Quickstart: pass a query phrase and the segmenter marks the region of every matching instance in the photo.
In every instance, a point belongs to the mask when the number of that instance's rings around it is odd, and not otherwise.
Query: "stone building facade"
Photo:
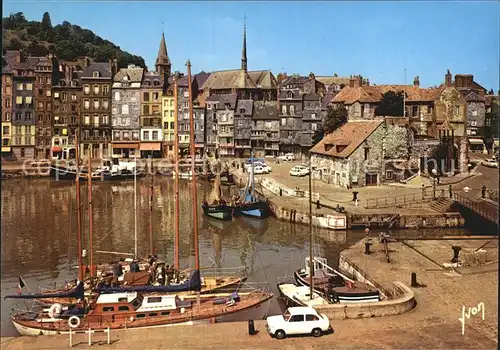
[[[238,157],[250,157],[252,130],[253,100],[238,100],[234,114],[234,129],[235,155]]]
[[[175,106],[174,96],[173,85],[166,88],[162,98],[162,115],[163,137],[164,137],[163,142],[162,149],[163,157],[172,157],[174,154],[174,147],[175,127],[174,123],[175,119]]]
[[[144,72],[144,69],[131,64],[126,68],[121,68],[113,78],[112,111],[112,140],[113,156],[128,158],[131,157],[140,157],[140,135],[141,127],[140,123],[141,111],[141,84]]]
[[[161,147],[163,140],[162,117],[162,99],[161,97],[163,92],[162,75],[156,72],[144,72],[143,79],[141,83],[141,113],[140,117],[141,131],[140,137],[141,143],[140,145],[141,157],[145,158],[150,157],[161,157]]]
[[[111,60],[107,63],[103,62],[90,63],[86,57],[81,80],[83,91],[83,95],[81,105],[81,127],[80,144],[81,150],[80,154],[83,158],[89,156],[91,149],[93,158],[110,158],[112,153],[111,146],[111,89],[113,81],[113,77],[116,72],[117,64],[117,60]]]
[[[1,108],[2,112],[2,159],[11,159],[12,150],[11,146],[12,128],[12,119],[13,97],[13,69],[16,64],[20,62],[21,57],[19,51],[7,51],[3,57],[2,68],[2,103]]]
[[[277,102],[269,101],[256,101],[254,104],[252,121],[253,121],[251,138],[252,150],[254,150],[254,156],[258,157],[273,156],[278,156],[280,141],[280,119],[278,113]]]
[[[302,148],[302,154],[306,154],[312,145],[313,137],[316,131],[321,128],[321,121],[320,117],[321,107],[321,95],[314,93],[307,93],[303,95],[302,127],[300,135],[300,144]]]
[[[208,154],[216,154],[216,150],[218,150],[217,124],[217,115],[216,111],[219,109],[219,105],[220,95],[213,95],[208,97],[205,101],[206,110],[205,125],[205,149]]]
[[[237,100],[237,94],[221,95],[220,98],[218,108],[216,112],[217,120],[217,132],[219,152],[219,156],[234,156],[235,152],[234,135],[234,116]]]
[[[74,159],[76,156],[76,147],[75,138],[80,122],[81,101],[83,94],[80,78],[82,73],[81,71],[76,71],[77,67],[68,65],[62,61],[59,65],[59,79],[52,85],[52,113],[53,125],[52,148],[52,157],[56,157],[59,159]]]
[[[301,153],[300,136],[303,129],[302,119],[303,96],[301,93],[299,88],[282,88],[279,92],[278,104],[279,108],[280,126],[280,151],[283,153],[293,153],[297,155]]]

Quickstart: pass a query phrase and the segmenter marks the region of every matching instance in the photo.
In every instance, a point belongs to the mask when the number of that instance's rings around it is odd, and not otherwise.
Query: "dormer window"
[[[286,94],[286,98],[288,99],[292,99],[293,97],[293,93],[290,91],[289,90]]]
[[[98,78],[99,76],[99,71],[94,71],[92,74],[93,78]]]
[[[240,108],[240,113],[243,114],[245,113],[245,109],[244,108]]]
[[[230,103],[225,103],[225,108],[228,109],[230,108]]]
[[[325,143],[324,145],[325,151],[329,151],[334,145],[330,143]]]
[[[160,84],[161,83],[157,80],[154,80],[153,85],[155,86],[159,86]]]

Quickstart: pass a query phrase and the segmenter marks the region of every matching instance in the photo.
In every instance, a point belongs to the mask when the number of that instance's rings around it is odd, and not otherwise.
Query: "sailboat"
[[[221,179],[220,172],[217,172],[216,178],[214,184],[212,191],[208,199],[202,204],[202,208],[206,216],[220,220],[231,220],[233,208],[227,204],[222,198],[221,191]]]
[[[256,195],[255,190],[255,183],[253,161],[252,164],[251,171],[247,185],[241,193],[238,201],[234,204],[233,211],[233,216],[247,216],[249,217],[263,219],[268,217],[270,213],[269,202],[261,197]],[[253,151],[251,157],[253,160]]]

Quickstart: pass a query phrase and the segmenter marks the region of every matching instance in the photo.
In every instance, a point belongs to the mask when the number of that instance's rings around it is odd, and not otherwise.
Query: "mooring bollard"
[[[69,332],[69,347],[71,348],[73,346],[72,337],[73,332],[72,331],[70,327]]]
[[[416,287],[418,286],[417,277],[416,273],[414,272],[412,272],[411,275],[411,285],[412,287]]]
[[[370,252],[370,247],[371,243],[369,242],[365,242],[365,250],[364,254],[368,255],[372,252]]]
[[[318,198],[316,205],[318,210],[319,209],[321,208],[320,201]]]
[[[253,320],[249,320],[248,323],[248,331],[249,335],[254,335],[256,334],[254,325],[254,321]]]

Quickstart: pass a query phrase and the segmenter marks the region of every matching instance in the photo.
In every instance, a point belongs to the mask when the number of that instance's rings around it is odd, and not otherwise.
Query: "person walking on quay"
[[[450,200],[453,196],[452,189],[452,185],[450,183],[449,188],[449,194]]]
[[[122,260],[123,262],[123,259],[119,259],[121,260],[117,262],[113,265],[113,276],[115,277],[119,277],[123,275],[123,267],[121,263]]]

